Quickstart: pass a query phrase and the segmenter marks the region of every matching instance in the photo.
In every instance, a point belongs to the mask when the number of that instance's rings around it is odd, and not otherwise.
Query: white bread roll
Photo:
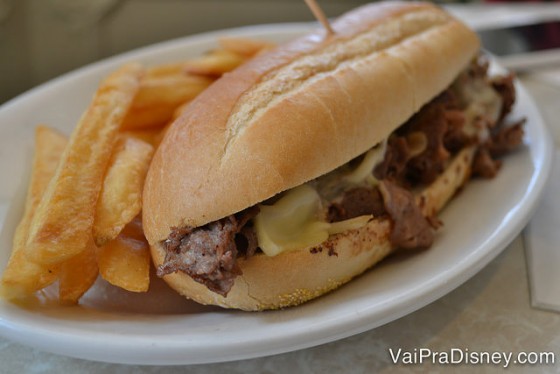
[[[479,49],[478,39],[471,30],[432,4],[390,2],[365,6],[343,16],[332,25],[336,35],[326,38],[323,29],[256,58],[219,80],[200,95],[168,131],[153,160],[145,184],[143,213],[144,229],[151,246],[155,265],[159,266],[166,256],[161,245],[174,227],[198,227],[240,211],[328,172],[356,157],[384,139],[422,106],[447,87],[468,64]],[[356,276],[388,254],[391,248],[388,239],[391,224],[386,220],[374,220],[359,230],[331,236],[323,247],[333,249],[339,256],[328,256],[328,249],[316,254],[304,249],[270,257],[260,254],[239,262],[243,275],[238,277],[227,298],[215,294],[183,273],[169,274],[163,278],[180,293],[199,302],[251,310],[269,309],[298,304],[332,289]],[[447,197],[467,178],[470,163],[459,161],[464,172],[448,175],[443,188]],[[428,193],[427,205],[440,194]]]
[[[186,274],[179,272],[167,275],[163,279],[179,293],[199,303],[252,311],[275,309],[298,305],[337,288],[371,267],[393,251],[389,238],[391,227],[390,219],[373,219],[366,225],[358,229],[331,236],[328,241],[312,251],[309,248],[295,251],[288,251],[272,257],[260,253],[246,259],[241,257],[237,262],[244,273],[237,277],[233,287],[225,298],[207,289],[205,285],[196,282]],[[467,148],[456,155],[445,171],[427,188],[416,197],[424,215],[428,216],[440,210],[463,184],[469,179],[474,148]],[[151,246],[155,266],[162,264],[165,258],[165,252],[160,241]]]

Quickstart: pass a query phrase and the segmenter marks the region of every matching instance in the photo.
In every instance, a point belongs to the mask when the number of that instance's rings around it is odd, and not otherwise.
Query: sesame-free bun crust
[[[371,4],[358,9],[333,22],[335,36],[326,38],[322,29],[253,60],[221,78],[196,98],[179,119],[171,126],[155,155],[145,183],[143,210],[144,229],[148,240],[151,244],[167,239],[172,227],[192,226],[197,227],[235,213],[328,172],[356,157],[379,142],[450,84],[478,51],[478,40],[474,33],[436,6],[422,3],[389,3]]]
[[[333,235],[321,246],[282,253],[273,257],[259,253],[247,259],[241,258],[237,261],[244,274],[237,277],[233,287],[225,298],[209,290],[203,285],[194,281],[186,274],[179,272],[164,276],[164,280],[179,293],[199,303],[253,311],[281,308],[300,304],[337,288],[363,272],[384,258],[395,249],[391,247],[389,237],[392,223],[387,219],[372,219],[366,225],[359,229]],[[429,186],[416,195],[417,202],[425,216],[431,216],[441,210],[457,191],[470,177],[472,161],[475,149],[471,147],[463,150],[456,155],[442,174]],[[155,266],[162,264],[165,258],[165,252],[160,242],[150,246]]]
[[[174,227],[197,227],[238,212],[326,173],[363,153],[382,140],[449,85],[477,53],[480,44],[474,33],[442,10],[431,4],[390,2],[368,5],[343,16],[332,24],[336,35],[328,37],[320,30],[254,59],[217,81],[192,102],[183,114],[170,128],[155,155],[146,180],[144,194],[143,217],[144,231],[151,246],[155,267],[164,261],[163,243]],[[237,260],[243,272],[225,299],[181,272],[165,275],[164,280],[181,294],[198,302],[248,310],[274,309],[298,304],[330,291],[360,274],[393,251],[389,243],[391,221],[375,219],[360,229],[331,236],[322,246],[283,253],[272,258],[261,254]],[[471,149],[465,157],[462,152],[453,162],[458,163],[418,196],[418,201],[427,216],[437,212],[469,176]]]

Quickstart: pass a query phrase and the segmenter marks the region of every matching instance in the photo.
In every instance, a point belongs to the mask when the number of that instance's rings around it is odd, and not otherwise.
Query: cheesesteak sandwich
[[[515,99],[512,76],[488,78],[486,62],[479,55],[479,40],[471,30],[431,3],[388,3],[371,4],[346,14],[332,24],[335,34],[327,36],[320,30],[256,58],[219,80],[196,98],[167,133],[151,164],[144,191],[143,223],[158,273],[180,294],[201,303],[248,310],[274,309],[300,304],[336,288],[355,277],[397,249],[429,248],[434,239],[434,230],[441,226],[436,214],[473,173],[492,178],[501,166],[497,158],[522,142],[522,125],[501,126]]]

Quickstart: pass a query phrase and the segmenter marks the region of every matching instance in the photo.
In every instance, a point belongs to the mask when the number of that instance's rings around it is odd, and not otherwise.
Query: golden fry
[[[184,66],[185,62],[184,61],[180,62],[158,65],[148,68],[144,77],[146,80],[166,77],[179,75],[183,74],[184,70]]]
[[[59,299],[62,304],[77,304],[82,295],[93,285],[99,273],[98,269],[96,253],[97,249],[94,243],[90,240],[85,249],[73,257],[69,259],[60,265],[59,276]]]
[[[116,144],[103,184],[101,193],[97,202],[93,232],[94,241],[99,247],[116,238],[125,225],[131,221],[140,213],[142,205],[142,194],[144,182],[153,153],[154,148],[149,144],[137,138],[121,136]]]
[[[160,136],[163,129],[159,127],[155,128],[148,128],[144,129],[130,130],[122,131],[121,134],[127,137],[132,137],[141,140],[154,146],[158,144],[157,140]]]
[[[268,50],[272,49],[275,45],[274,43],[267,41],[249,38],[237,37],[224,37],[219,39],[219,44],[223,50],[231,52],[249,58]]]
[[[171,119],[176,108],[185,102],[191,100],[199,94],[215,80],[209,77],[197,76],[193,76],[185,73],[183,67],[181,72],[170,75],[165,75],[158,77],[145,77],[141,83],[140,89],[129,112],[125,118],[122,129],[129,130],[163,126]]]
[[[98,250],[98,261],[100,274],[105,280],[114,285],[129,291],[136,292],[146,292],[149,287],[150,259],[149,247],[142,230],[140,218],[136,218],[135,220],[128,224],[118,237]]]
[[[225,73],[233,70],[247,60],[247,58],[238,54],[224,50],[215,50],[206,55],[194,60],[188,61],[185,65],[185,71],[188,73],[197,75],[218,77]]]
[[[124,120],[123,128],[128,130],[163,126],[172,119],[178,107],[194,98],[221,75],[234,69],[253,56],[273,47],[273,43],[245,38],[224,38],[220,40],[221,49],[217,49],[199,58],[183,62],[159,65],[148,69],[142,81],[140,90],[131,109]]]
[[[221,48],[195,60],[156,66],[145,71],[137,64],[127,64],[102,82],[91,104],[82,117],[68,142],[64,136],[42,125],[36,129],[36,151],[24,215],[15,233],[12,255],[0,283],[0,293],[9,298],[25,297],[59,280],[59,298],[62,303],[76,303],[95,281],[99,271],[108,282],[131,291],[140,292],[148,290],[150,261],[148,245],[143,235],[140,219],[136,218],[141,210],[141,197],[144,180],[153,152],[163,137],[171,121],[181,114],[189,102],[221,75],[234,69],[248,59],[272,47],[272,43],[244,38],[222,38],[220,42]],[[102,247],[97,251],[95,244]]]
[[[102,179],[110,158],[125,114],[138,90],[142,69],[138,64],[128,64],[110,75],[100,86],[92,102],[75,128],[55,174],[48,186],[32,220],[26,248],[27,257],[40,264],[57,264],[78,254],[87,248],[93,226],[95,206],[102,184]]]
[[[12,253],[1,280],[0,286],[1,292],[8,299],[22,298],[28,296],[56,281],[56,271],[55,267],[44,266],[33,263],[26,258],[24,250],[28,235],[30,223],[37,207],[47,187],[55,172],[61,156],[67,144],[67,138],[58,132],[45,126],[37,126],[35,133],[35,150],[31,176],[26,198],[24,214],[18,226],[14,235]]]

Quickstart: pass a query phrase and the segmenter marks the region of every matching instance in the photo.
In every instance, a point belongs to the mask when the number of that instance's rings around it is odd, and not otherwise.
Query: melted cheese
[[[329,225],[328,231],[330,235],[332,235],[340,233],[351,230],[358,229],[366,225],[373,217],[373,215],[365,215],[356,217],[342,221],[331,223]]]
[[[318,246],[332,235],[364,226],[373,216],[367,215],[333,223],[326,222],[326,215],[323,207],[343,195],[345,191],[358,187],[377,185],[379,181],[373,176],[374,167],[384,159],[387,146],[387,140],[366,152],[359,165],[353,169],[350,163],[345,164],[327,174],[296,188],[284,192],[281,198],[271,205],[260,205],[260,213],[255,217],[254,222],[260,248],[266,255],[273,256],[286,251]],[[468,104],[464,111],[466,121],[463,131],[469,135],[476,135],[483,141],[488,135],[488,129],[480,124],[479,118],[483,116],[491,122],[497,120],[501,109],[501,99],[495,90],[490,87],[485,79],[474,79],[463,84],[455,83],[455,89],[464,102]],[[426,145],[425,135],[424,139],[414,138],[408,140],[417,145],[417,152],[421,152]]]
[[[373,148],[367,152],[359,165],[353,171],[346,165],[314,181],[284,192],[283,196],[272,205],[260,205],[260,211],[254,220],[259,246],[266,255],[273,256],[286,251],[318,246],[325,241],[332,235],[364,226],[372,218],[371,214],[333,223],[326,222],[322,202],[326,194],[331,195],[361,185],[376,185],[378,182],[372,174],[374,167],[383,160],[386,147],[386,141],[381,146]]]
[[[365,155],[362,161],[358,167],[344,177],[344,181],[351,184],[356,185],[364,184],[365,183],[371,185],[376,185],[380,182],[373,176],[373,170],[376,165],[382,161],[383,161],[387,144],[387,139],[380,146],[370,149]]]
[[[356,187],[369,187],[377,185],[379,181],[373,176],[373,170],[377,164],[383,161],[387,147],[387,139],[382,143],[366,152],[363,157],[360,163],[357,167],[352,168],[351,163],[347,163],[332,171],[312,181],[307,183],[315,189],[316,189],[323,200],[329,202],[341,195],[346,191]]]
[[[465,119],[465,124],[463,131],[468,135],[473,136],[477,136],[481,142],[486,140],[489,136],[488,128],[483,124],[479,123],[479,119],[483,116],[489,121],[493,123],[497,121],[502,107],[502,100],[499,94],[488,83],[485,79],[480,78],[478,79],[470,80],[464,84],[456,88],[462,100],[468,104],[464,111]]]
[[[314,246],[324,242],[329,237],[328,228],[330,224],[320,219],[321,200],[317,191],[305,184],[288,191],[274,205],[261,205],[259,213],[254,220],[259,246],[266,255],[273,256],[285,251]]]

